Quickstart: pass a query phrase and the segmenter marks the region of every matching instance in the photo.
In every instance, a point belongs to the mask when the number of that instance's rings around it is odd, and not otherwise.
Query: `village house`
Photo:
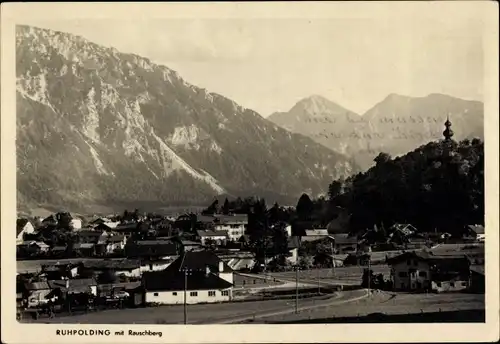
[[[117,251],[125,250],[123,249],[125,248],[127,241],[127,237],[123,235],[111,235],[113,236],[109,236],[106,238],[105,249],[105,254],[111,254]]]
[[[54,227],[59,226],[62,224],[68,228],[66,229],[79,230],[82,228],[82,220],[68,212],[58,212],[60,213],[53,214],[49,216],[42,221],[42,225],[46,227]]]
[[[391,267],[391,277],[394,290],[415,291],[421,291],[430,290],[438,292],[462,290],[468,288],[470,262],[466,256],[444,256],[436,255],[426,251],[409,251],[386,260]]]
[[[112,230],[123,235],[127,237],[131,237],[130,236],[138,231],[139,224],[136,222],[132,221],[130,222],[120,223]]]
[[[289,252],[286,258],[289,263],[293,265],[296,265],[298,261],[298,250],[300,246],[300,238],[296,236],[289,236],[287,240],[288,240],[288,250]]]
[[[105,229],[106,228],[113,229],[117,227],[119,223],[120,222],[114,221],[111,220],[111,219],[104,217],[100,217],[90,222],[90,225],[95,228],[96,228],[100,225],[106,225]]]
[[[202,245],[205,246],[209,243],[211,242],[215,244],[217,246],[224,245],[227,243],[228,239],[228,232],[226,231],[202,230],[198,230],[197,235],[200,240]]]
[[[203,303],[225,302],[230,301],[232,297],[233,279],[233,272],[231,268],[214,254],[206,251],[200,251],[196,252],[187,252],[174,261],[168,268],[162,271],[144,273],[143,278],[143,286],[145,290],[145,302],[148,304],[154,303],[163,304],[182,304],[184,301],[184,293],[186,293],[186,303],[190,304]]]
[[[347,233],[338,233],[333,235],[335,252],[340,253],[345,253],[356,252],[357,250],[358,240],[357,238],[353,236],[349,236],[349,234]]]
[[[484,242],[485,238],[485,230],[484,226],[475,224],[477,225],[468,225],[467,228],[467,233],[466,237],[468,238],[469,237],[476,241],[480,242]]]
[[[140,240],[142,241],[128,242],[125,246],[125,255],[130,258],[138,258],[154,260],[171,260],[177,257],[179,253],[178,246],[174,243],[170,241],[166,240]]]
[[[46,302],[46,297],[50,294],[51,290],[50,286],[49,286],[48,282],[44,281],[37,282],[25,283],[23,290],[23,299],[27,301],[27,307],[37,307],[41,303]]]
[[[68,252],[68,247],[66,246],[55,246],[50,249],[50,253],[51,257],[56,258],[62,258],[66,256]]]
[[[77,243],[73,245],[73,252],[74,252],[76,256],[83,257],[91,257],[96,255],[96,245],[93,243]]]
[[[305,231],[305,235],[301,237],[301,241],[304,242],[312,242],[322,240],[327,238],[331,238],[333,237],[329,236],[328,231],[327,229],[306,229]]]
[[[81,263],[80,269],[80,273],[87,274],[91,272],[98,276],[105,272],[108,272],[117,277],[122,276],[139,278],[141,274],[141,262],[137,259],[122,258],[124,259],[112,259],[92,260],[88,260]]]
[[[471,269],[470,287],[470,291],[474,293],[485,293],[485,272],[484,265],[472,265],[470,271]]]
[[[28,234],[33,234],[35,233],[35,229],[33,225],[29,220],[25,219],[17,219],[16,234],[16,243],[19,244],[23,242],[24,240],[24,236]]]
[[[227,231],[229,241],[237,241],[245,234],[248,224],[248,215],[238,215],[216,215],[215,220],[214,229],[216,232]]]
[[[42,265],[41,270],[42,274],[44,274],[47,280],[51,280],[68,279],[75,278],[78,276],[78,272],[79,268],[77,264],[70,263],[66,264],[61,264],[57,263],[52,265]]]
[[[161,271],[166,269],[175,259],[142,259],[141,262],[140,270],[141,276],[144,272],[157,271]]]
[[[109,235],[110,234],[106,231],[100,230],[82,230],[77,232],[77,235],[81,243],[88,243],[97,244],[101,242],[101,243],[106,241],[106,239]]]
[[[29,256],[34,255],[45,254],[49,251],[50,247],[50,246],[45,243],[41,241],[36,241],[33,240],[29,241],[24,241],[20,243],[16,246],[17,250],[17,254],[20,256]]]
[[[181,239],[180,242],[184,252],[189,251],[193,251],[202,249],[202,245],[201,242],[199,242],[188,240]]]
[[[97,288],[98,296],[106,299],[113,298],[121,292],[126,292],[129,296],[126,301],[127,301],[128,305],[134,307],[142,305],[144,296],[143,291],[141,285],[141,281],[135,281],[131,282],[122,282],[114,283],[98,284]]]
[[[49,280],[48,284],[51,290],[59,289],[63,295],[67,296],[69,294],[83,294],[88,293],[97,296],[97,288],[98,282],[93,278],[88,278],[84,279],[75,279],[53,280]]]

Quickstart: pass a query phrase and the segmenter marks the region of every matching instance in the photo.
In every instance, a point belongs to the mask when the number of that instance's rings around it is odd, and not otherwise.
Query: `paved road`
[[[235,319],[241,321],[250,318],[276,314],[284,314],[295,311],[295,301],[291,300],[278,300],[208,304],[188,305],[187,309],[188,317],[188,323],[193,324],[228,323]],[[47,318],[40,318],[36,323],[55,323],[110,324],[183,324],[183,305],[174,305],[166,306],[104,311],[63,317]],[[358,298],[363,295],[363,290],[356,290],[333,296],[326,296],[299,300],[299,306],[303,309],[323,306],[335,302],[347,302],[351,298]],[[29,322],[34,322],[30,319],[25,320]]]

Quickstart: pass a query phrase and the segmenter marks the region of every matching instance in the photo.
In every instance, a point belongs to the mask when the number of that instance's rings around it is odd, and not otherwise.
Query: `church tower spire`
[[[448,113],[446,122],[444,123],[445,127],[445,131],[444,129],[443,133],[445,140],[446,141],[450,141],[454,134],[452,130],[451,129],[452,124],[451,123],[449,119],[449,115]]]

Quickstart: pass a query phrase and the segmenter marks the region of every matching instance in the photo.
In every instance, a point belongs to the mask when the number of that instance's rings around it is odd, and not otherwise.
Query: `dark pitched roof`
[[[112,231],[113,229],[104,222],[105,223],[100,223],[95,226],[94,229],[94,230],[99,231]]]
[[[95,279],[92,278],[88,279],[79,279],[59,280],[55,280],[47,281],[51,289],[55,289],[57,288],[62,290],[60,291],[67,291],[71,293],[83,293],[88,291],[90,286],[97,286],[97,283]],[[69,288],[66,288],[67,281],[69,285]]]
[[[485,275],[485,266],[483,265],[472,265],[470,268],[471,272],[477,273],[483,275]]]
[[[17,236],[21,233],[23,229],[29,221],[28,219],[17,219],[16,228],[16,236]]]
[[[357,244],[357,238],[353,236],[349,236],[348,233],[338,233],[333,235],[334,240],[336,245],[339,244]]]
[[[122,259],[115,259],[93,260],[87,260],[82,263],[85,268],[96,269],[115,269],[130,270],[135,269],[140,267],[140,261],[137,259],[131,259],[126,258]]]
[[[138,229],[139,223],[133,222],[131,223],[121,223],[117,225],[114,229],[114,231],[134,231]]]
[[[228,232],[224,230],[217,231],[209,230],[197,230],[197,232],[198,236],[203,237],[213,237],[228,236]]]
[[[95,244],[93,243],[78,243],[73,245],[73,249],[77,250],[80,249],[90,249],[94,248]]]
[[[53,251],[65,251],[67,248],[67,246],[55,246],[50,250]]]
[[[234,215],[216,215],[215,218],[216,222],[222,224],[247,224],[248,222],[248,215],[246,214],[236,214]]]
[[[469,225],[468,227],[469,229],[477,234],[485,234],[485,230],[484,226],[480,225]]]
[[[215,217],[213,216],[201,215],[197,215],[196,220],[198,221],[196,222],[209,223],[213,223],[215,221]]]
[[[123,235],[114,235],[107,238],[108,243],[109,242],[120,242],[124,240],[125,236]]]
[[[201,271],[205,272],[207,267],[208,266],[212,272],[218,272],[219,266],[219,262],[223,263],[223,272],[232,272],[233,270],[215,254],[209,251],[188,251],[183,255],[177,258],[166,270],[174,270],[181,271],[185,269],[192,271]]]
[[[134,257],[157,256],[173,256],[178,255],[178,250],[176,244],[168,241],[161,240],[157,241],[149,240],[145,240],[126,244],[125,250],[128,257]]]
[[[141,286],[141,282],[140,281],[137,281],[133,282],[114,283],[110,284],[99,284],[97,287],[98,291],[101,292],[112,291],[113,289],[132,290],[136,289]]]
[[[463,263],[470,263],[469,259],[464,255],[452,255],[454,256],[446,255],[436,255],[424,250],[420,250],[418,251],[411,251],[405,252],[399,255],[392,257],[387,260],[389,264],[392,264],[412,258],[427,262],[430,264],[448,265],[449,264],[451,265]]]
[[[25,289],[28,290],[38,290],[51,289],[48,282],[44,281],[42,282],[38,282],[26,283],[25,285]]]
[[[77,235],[83,237],[98,237],[102,235],[104,231],[98,230],[81,230],[77,232]]]
[[[226,289],[231,287],[234,285],[211,273],[206,273],[206,271],[195,271],[188,273],[185,286],[185,277],[184,273],[185,272],[167,269],[166,270],[154,272],[145,272],[143,275],[144,286],[147,291],[182,291],[186,286],[186,290],[190,291],[195,290],[209,290]]]

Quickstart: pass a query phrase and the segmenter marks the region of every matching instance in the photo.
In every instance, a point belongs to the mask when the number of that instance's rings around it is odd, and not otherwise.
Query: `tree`
[[[226,198],[223,205],[222,209],[222,213],[225,215],[228,215],[230,212],[231,211],[229,202],[227,198]]]
[[[300,256],[299,259],[298,264],[300,269],[304,270],[308,270],[309,269],[313,266],[313,262],[314,258],[311,256],[308,255],[304,256]]]
[[[274,226],[272,232],[272,236],[273,252],[275,256],[286,256],[288,253],[288,236],[287,232],[286,232],[283,224],[282,224]]]
[[[374,160],[376,164],[382,164],[386,163],[391,160],[391,156],[388,153],[380,152]]]
[[[329,201],[332,202],[333,202],[340,193],[342,189],[342,183],[338,180],[334,180],[329,186],[328,193]]]
[[[314,205],[312,201],[308,195],[304,193],[299,199],[296,207],[296,211],[297,215],[300,220],[309,220],[311,217],[314,207]]]
[[[114,283],[117,281],[117,277],[115,273],[113,271],[109,270],[104,270],[99,276],[98,278],[98,282],[104,284],[109,284]]]

